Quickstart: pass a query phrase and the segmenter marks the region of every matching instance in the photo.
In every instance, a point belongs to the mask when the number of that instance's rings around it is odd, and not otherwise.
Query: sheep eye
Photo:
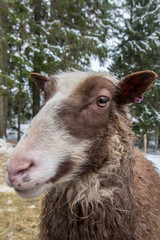
[[[104,107],[109,104],[110,100],[108,97],[104,96],[99,96],[96,100],[97,105],[100,107]]]

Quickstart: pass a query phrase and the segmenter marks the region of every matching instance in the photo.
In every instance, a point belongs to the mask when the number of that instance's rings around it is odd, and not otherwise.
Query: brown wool
[[[127,119],[128,111],[126,107],[120,107],[123,109],[114,110],[119,117],[114,119],[114,122],[110,123],[103,137],[99,135],[95,141],[97,144],[93,146],[88,153],[88,162],[84,167],[82,172],[71,182],[58,185],[52,188],[43,200],[41,218],[39,240],[71,240],[75,239],[80,240],[144,240],[156,240],[160,239],[160,209],[159,205],[160,193],[160,181],[159,177],[151,163],[144,158],[141,152],[133,147],[134,135],[131,129],[130,120]],[[92,191],[92,186],[89,187],[90,179],[95,178],[96,175],[98,183],[96,191]],[[113,168],[119,154],[121,152],[120,166]],[[79,191],[84,191],[83,196],[80,200]],[[114,143],[114,135],[116,131],[116,138],[120,140]],[[108,189],[114,189],[114,191],[109,194]]]

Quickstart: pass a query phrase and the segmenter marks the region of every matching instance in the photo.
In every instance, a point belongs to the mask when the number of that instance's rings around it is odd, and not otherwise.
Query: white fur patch
[[[40,185],[47,182],[47,181],[55,176],[58,168],[62,162],[68,158],[72,160],[76,163],[76,166],[72,173],[61,178],[60,181],[64,182],[65,181],[71,180],[75,172],[80,169],[86,159],[85,151],[90,147],[90,141],[86,140],[82,141],[76,138],[69,134],[63,125],[57,117],[57,110],[64,99],[64,95],[58,92],[52,97],[35,117],[28,128],[15,149],[8,163],[10,165],[14,165],[16,161],[19,164],[23,165],[23,156],[26,155],[26,159],[34,161],[35,169],[29,174],[31,181],[25,183],[22,181],[18,182],[15,187],[16,189],[19,183],[22,187],[17,189],[25,190],[22,195],[28,195],[32,197],[34,196],[32,190],[36,184]],[[40,193],[42,189],[45,190],[43,185],[41,190],[37,188]],[[30,188],[32,189],[29,191],[25,191]],[[35,197],[37,194],[35,191]]]
[[[74,91],[79,85],[81,83],[85,80],[90,77],[99,76],[103,77],[109,80],[115,84],[117,84],[119,81],[113,76],[106,72],[101,72],[97,73],[93,72],[86,72],[77,71],[73,72],[68,72],[62,73],[58,75],[54,75],[54,76],[57,80],[57,83],[58,91],[65,95],[66,97],[70,95],[72,91]]]

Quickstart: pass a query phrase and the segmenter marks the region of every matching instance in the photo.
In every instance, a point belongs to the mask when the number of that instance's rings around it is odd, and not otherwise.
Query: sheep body
[[[56,240],[60,239],[69,240],[73,239],[78,240],[84,239],[89,240],[126,240],[158,240],[160,237],[160,209],[159,207],[160,191],[158,186],[160,182],[158,174],[153,167],[151,162],[148,161],[138,149],[135,149],[135,164],[133,167],[133,176],[132,171],[120,180],[120,175],[109,176],[104,169],[100,171],[92,176],[85,176],[75,182],[69,183],[62,186],[57,186],[50,191],[43,200],[42,209],[39,239],[51,240],[52,239]],[[116,185],[114,191],[112,185]],[[125,182],[123,181],[125,177]]]

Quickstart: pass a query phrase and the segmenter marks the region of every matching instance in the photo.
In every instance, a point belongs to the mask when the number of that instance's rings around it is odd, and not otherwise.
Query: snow
[[[34,205],[28,206],[29,209],[32,209],[37,207]]]
[[[98,58],[94,58],[93,56],[91,63],[91,67],[90,67],[92,71],[100,72],[103,71],[108,71],[109,73],[108,68],[108,67],[110,63],[110,61],[106,62],[104,66],[100,66],[100,62]]]
[[[14,193],[15,192],[13,188],[9,187],[5,182],[4,184],[0,185],[0,192],[3,193]]]
[[[160,155],[156,155],[148,154],[147,153],[146,158],[152,162],[153,162],[153,164],[156,168],[160,175]]]
[[[13,152],[14,147],[15,146],[11,143],[5,141],[7,140],[1,139],[0,140],[0,154],[6,154],[4,153],[11,154],[12,150]]]
[[[45,48],[44,51],[49,57],[51,57],[56,61],[61,61],[61,58],[60,58],[55,54],[48,48]]]
[[[16,36],[13,34],[11,34],[10,37],[11,38],[16,41],[22,42],[21,41],[23,40],[21,38],[16,35]]]
[[[7,139],[13,141],[17,141],[17,131],[12,129],[7,129]],[[22,136],[24,132],[25,132],[28,127],[29,123],[27,124],[21,124],[20,129],[21,133],[21,137]],[[16,123],[16,128],[18,128],[18,126]]]
[[[5,85],[1,85],[1,89],[6,90],[7,88]]]

